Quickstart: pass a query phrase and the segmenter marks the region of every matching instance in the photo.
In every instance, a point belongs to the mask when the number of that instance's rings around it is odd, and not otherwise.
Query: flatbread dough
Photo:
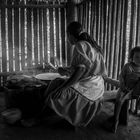
[[[53,80],[57,78],[68,78],[66,76],[62,76],[58,73],[42,73],[37,75],[34,77],[40,80]]]

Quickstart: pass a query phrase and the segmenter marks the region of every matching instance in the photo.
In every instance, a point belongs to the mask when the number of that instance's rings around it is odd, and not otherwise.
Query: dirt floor
[[[75,128],[71,127],[68,123],[63,120],[60,120],[56,117],[49,118],[43,122],[39,125],[31,128],[27,128],[19,126],[8,126],[0,116],[0,140],[140,140],[140,118],[137,116],[129,115],[129,122],[127,127],[125,126],[119,126],[119,127],[116,134],[114,134],[108,131],[109,130],[105,127],[109,127],[109,123],[107,121],[108,118],[112,115],[113,111],[113,107],[114,107],[112,103],[104,103],[102,110],[99,115],[94,118],[92,122],[85,128]],[[0,110],[1,112],[4,108],[4,104],[3,93],[0,93]]]

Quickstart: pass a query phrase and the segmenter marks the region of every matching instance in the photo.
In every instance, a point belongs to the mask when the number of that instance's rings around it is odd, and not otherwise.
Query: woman
[[[102,54],[100,50],[93,40],[90,37],[87,33],[82,33],[82,27],[80,23],[76,22],[73,22],[68,25],[67,29],[67,33],[69,41],[73,49],[72,61],[71,62],[70,67],[64,68],[58,68],[58,72],[62,75],[66,75],[70,78],[64,79],[56,79],[51,82],[48,88],[45,93],[45,100],[46,106],[48,106],[52,108],[58,115],[65,119],[70,123],[75,126],[87,126],[88,124],[92,119],[99,111],[101,107],[102,103],[102,98],[104,91],[104,84],[103,75],[106,75],[106,70]]]

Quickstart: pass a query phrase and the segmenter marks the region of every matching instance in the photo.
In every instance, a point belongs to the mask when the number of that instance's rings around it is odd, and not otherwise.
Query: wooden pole
[[[71,22],[73,21],[77,21],[77,15],[76,2],[75,4],[74,0],[69,0],[66,5],[66,18],[67,22],[66,20],[67,25],[66,26]],[[68,66],[70,64],[72,53],[72,49],[69,43],[67,43],[67,60]]]
[[[67,12],[66,16],[67,20],[67,24],[71,22],[72,21],[77,20],[77,11],[75,2],[73,0],[69,0],[66,5],[66,14]]]

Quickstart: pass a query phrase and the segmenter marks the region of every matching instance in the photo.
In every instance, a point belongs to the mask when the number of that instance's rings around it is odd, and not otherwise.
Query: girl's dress
[[[126,93],[130,91],[131,90],[133,90],[132,95],[132,96],[134,95],[138,95],[136,94],[140,95],[140,87],[139,89],[140,85],[140,68],[137,68],[136,70],[135,64],[132,62],[128,62],[130,63],[125,64],[125,66],[124,66],[122,71],[120,75],[121,90],[123,91],[124,89],[125,93]]]
[[[130,63],[126,63],[123,68],[120,75],[120,89],[119,89],[117,94],[115,106],[114,111],[114,117],[113,132],[116,132],[117,128],[119,123],[126,125],[128,124],[129,104],[129,100],[127,99],[131,99],[138,98],[140,95],[140,68],[136,67],[134,63],[132,62],[128,62]]]
[[[84,41],[81,41],[74,45],[73,55],[71,63],[71,71],[72,71],[79,65],[85,65],[88,72],[89,70],[88,75],[83,76],[77,83],[64,90],[59,93],[60,97],[56,99],[54,99],[52,95],[48,93],[54,90],[62,84],[66,79],[56,79],[50,82],[50,84],[45,95],[47,95],[45,103],[51,107],[58,115],[65,119],[70,123],[75,126],[86,126],[99,111],[101,109],[102,103],[102,99],[104,92],[104,81],[102,77],[104,75],[106,75],[106,71],[105,64],[103,58],[103,56],[92,47],[88,42]],[[58,94],[57,91],[56,94]]]

